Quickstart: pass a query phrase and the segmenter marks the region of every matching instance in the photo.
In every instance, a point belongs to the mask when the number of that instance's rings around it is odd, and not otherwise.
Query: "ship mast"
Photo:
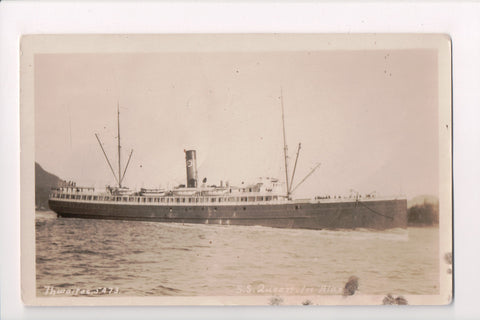
[[[288,171],[288,148],[286,142],[285,123],[284,116],[283,92],[281,88],[281,96],[282,118],[283,132],[284,152],[285,172],[287,192],[286,195],[287,199],[290,199],[292,194],[301,184],[307,180],[309,176],[313,174],[320,165],[320,163],[318,163],[299,183],[293,188],[293,182],[295,175],[298,160],[301,147],[301,143],[299,143],[296,155],[294,167],[292,174],[291,180],[289,182]]]
[[[119,104],[117,101],[117,128],[118,136],[117,134],[118,140],[118,183],[120,189],[121,187],[122,180],[121,165],[121,148],[120,135],[120,131],[119,108]]]
[[[288,173],[288,159],[287,161],[288,155],[288,148],[286,142],[285,124],[284,117],[284,113],[283,96],[283,92],[281,88],[281,98],[282,116],[283,132],[284,152],[284,161],[285,169],[286,185],[287,193],[286,195],[287,199],[290,199],[290,191]]]
[[[106,160],[118,185],[118,189],[122,188],[122,183],[129,165],[133,152],[133,148],[131,151],[128,158],[128,159],[122,175],[121,164],[121,151],[120,128],[120,122],[119,118],[120,114],[119,109],[119,103],[117,103],[117,138],[118,142],[117,146],[118,154],[118,175],[114,171],[113,167],[109,160],[107,155],[104,149],[101,141],[98,135],[98,134],[95,133],[95,135]]]

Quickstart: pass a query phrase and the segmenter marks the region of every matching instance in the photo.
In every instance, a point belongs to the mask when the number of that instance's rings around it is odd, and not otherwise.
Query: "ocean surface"
[[[358,294],[385,295],[389,293],[399,294],[439,294],[438,228],[413,228],[382,231],[360,230],[315,230],[279,229],[264,227],[182,224],[130,221],[95,220],[59,218],[52,212],[36,212],[36,277],[37,297],[99,295],[142,296],[179,296],[292,295],[342,294],[345,284],[352,275],[358,277]]]

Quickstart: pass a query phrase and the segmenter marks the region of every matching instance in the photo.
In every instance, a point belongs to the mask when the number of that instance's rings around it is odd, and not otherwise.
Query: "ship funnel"
[[[190,188],[196,188],[197,186],[197,170],[196,155],[196,151],[194,150],[187,150],[185,151],[186,163],[187,183],[187,187]]]

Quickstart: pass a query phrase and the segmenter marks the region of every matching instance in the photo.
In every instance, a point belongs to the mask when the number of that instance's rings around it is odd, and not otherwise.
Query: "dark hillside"
[[[48,199],[50,191],[52,187],[56,187],[60,184],[62,180],[56,176],[46,171],[37,163],[35,163],[35,205],[37,210],[44,210],[48,209]]]
[[[438,225],[439,221],[439,201],[437,197],[432,196],[423,195],[414,198],[408,201],[408,224],[412,226],[425,226]]]

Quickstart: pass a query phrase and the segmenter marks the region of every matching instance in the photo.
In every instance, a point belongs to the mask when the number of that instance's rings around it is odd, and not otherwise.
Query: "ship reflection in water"
[[[382,231],[362,230],[303,230],[256,227],[166,223],[135,221],[75,219],[60,219],[52,212],[36,212],[36,257],[37,293],[38,297],[65,296],[67,291],[81,297],[80,290],[90,290],[90,294],[114,294],[122,296],[152,296],[265,295],[265,305],[271,296],[341,294],[347,280],[353,275],[359,277],[359,286],[356,295],[417,294],[439,294],[438,228],[423,228],[391,229]]]

